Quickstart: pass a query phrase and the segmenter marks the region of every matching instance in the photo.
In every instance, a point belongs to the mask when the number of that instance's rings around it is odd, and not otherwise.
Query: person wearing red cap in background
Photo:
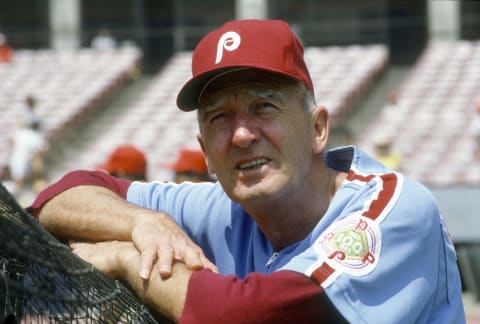
[[[2,33],[0,33],[0,63],[9,63],[11,60],[13,51],[10,45],[8,44],[6,36]]]
[[[96,166],[96,170],[102,170],[113,176],[124,179],[135,181],[147,181],[147,160],[145,154],[139,149],[133,145],[127,144],[125,145],[121,145],[114,149],[104,163]]]
[[[39,196],[30,209],[53,234],[66,237],[81,237],[91,241],[71,244],[74,253],[113,277],[125,281],[151,308],[172,320],[187,323],[465,323],[460,278],[454,249],[431,193],[422,185],[389,169],[354,146],[344,146],[327,150],[329,126],[327,109],[315,103],[313,84],[303,57],[303,47],[286,22],[278,20],[241,20],[228,22],[204,37],[195,49],[192,60],[192,77],[178,93],[177,104],[182,111],[196,111],[200,133],[197,137],[211,170],[219,181],[197,183],[185,182],[119,183],[115,178],[79,171],[70,173]]]
[[[196,182],[209,181],[214,181],[208,170],[204,155],[200,150],[196,150],[192,149],[182,148],[179,152],[177,159],[171,164],[166,166],[174,172],[174,181],[178,183],[186,181]]]

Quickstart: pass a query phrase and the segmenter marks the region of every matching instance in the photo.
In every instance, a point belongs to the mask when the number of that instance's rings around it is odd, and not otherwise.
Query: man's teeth
[[[268,160],[264,158],[260,159],[259,159],[243,163],[242,162],[239,166],[239,169],[243,170],[244,169],[248,169],[257,167],[262,165],[268,162]]]

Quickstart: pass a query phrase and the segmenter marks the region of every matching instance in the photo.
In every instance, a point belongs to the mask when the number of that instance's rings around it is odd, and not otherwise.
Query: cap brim
[[[186,112],[196,110],[198,107],[198,101],[205,88],[215,79],[228,73],[233,72],[250,69],[258,70],[281,75],[285,77],[291,78],[301,82],[303,82],[303,80],[297,76],[286,73],[282,71],[278,71],[273,69],[269,69],[262,67],[244,65],[242,66],[232,66],[216,69],[197,76],[189,80],[181,89],[177,97],[177,105],[181,110]]]
[[[226,73],[241,70],[249,68],[247,67],[228,66],[230,67],[221,68],[204,73],[197,76],[189,80],[182,88],[179,93],[177,97],[177,105],[181,110],[186,111],[192,111],[198,108],[198,100],[205,87],[212,81],[217,78],[217,77]]]

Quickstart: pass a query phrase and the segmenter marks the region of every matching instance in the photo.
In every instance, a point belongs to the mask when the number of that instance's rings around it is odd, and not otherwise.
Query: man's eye
[[[218,113],[213,115],[209,118],[209,124],[212,125],[223,123],[221,122],[224,121],[226,117],[226,114],[222,113]]]
[[[257,105],[257,111],[261,113],[264,113],[273,112],[277,110],[277,107],[271,103],[269,102],[264,102]]]

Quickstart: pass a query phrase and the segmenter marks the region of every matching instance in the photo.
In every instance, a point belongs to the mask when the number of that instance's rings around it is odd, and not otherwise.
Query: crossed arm
[[[154,263],[158,262],[158,270],[163,277],[171,276],[172,260],[180,260],[186,264],[189,269],[196,270],[206,267],[216,271],[216,266],[206,258],[202,251],[169,216],[163,213],[143,208],[130,204],[120,195],[126,195],[126,189],[121,186],[128,186],[130,182],[120,181],[100,172],[87,172],[77,171],[68,176],[39,196],[30,209],[44,227],[50,232],[60,238],[95,241],[132,241],[141,254],[141,266],[138,274],[145,279],[149,277]],[[87,185],[76,185],[79,183],[87,183]]]
[[[178,262],[173,265],[173,276],[163,280],[155,269],[148,280],[140,279],[137,274],[140,255],[131,243],[114,241],[98,243],[78,243],[72,245],[73,251],[82,258],[94,264],[97,268],[115,278],[125,281],[149,307],[161,313],[168,318],[183,324],[214,323],[331,323],[341,324],[346,322],[331,303],[320,287],[303,275],[289,271],[281,271],[268,275],[253,273],[241,280],[233,276],[222,276],[207,269],[196,271],[188,270],[184,264]]]
[[[72,174],[47,190],[46,194],[40,196],[30,210],[50,232],[59,237],[89,240],[70,244],[75,253],[108,275],[126,282],[147,305],[170,319],[184,323],[227,322],[272,323],[276,322],[289,323],[308,322],[343,323],[344,319],[331,303],[321,287],[304,275],[289,271],[280,271],[267,275],[252,273],[242,280],[233,276],[223,276],[216,273],[216,267],[206,258],[202,252],[167,215],[128,204],[121,196],[129,185],[101,173],[90,172],[84,173]]]
[[[182,314],[185,303],[187,288],[192,271],[187,268],[182,262],[174,262],[172,269],[174,275],[167,278],[162,278],[159,271],[157,271],[158,263],[154,265],[154,270],[148,279],[144,279],[138,276],[140,269],[140,255],[138,251],[131,242],[121,241],[107,241],[94,243],[90,242],[76,242],[70,244],[72,251],[86,261],[91,263],[98,269],[113,278],[118,279],[128,284],[144,302],[157,312],[172,320],[178,320]]]

